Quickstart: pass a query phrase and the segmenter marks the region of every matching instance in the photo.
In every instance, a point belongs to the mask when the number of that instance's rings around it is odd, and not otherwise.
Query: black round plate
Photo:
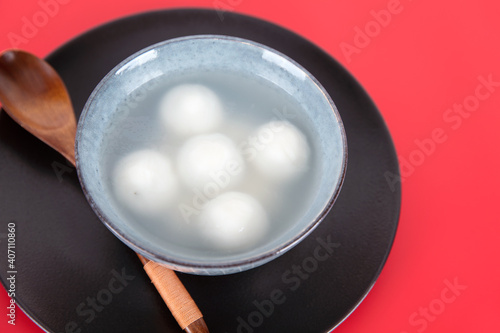
[[[261,267],[229,276],[210,277],[178,274],[202,311],[211,332],[240,333],[267,332],[326,332],[332,330],[355,309],[372,287],[388,256],[396,231],[399,216],[401,191],[398,183],[393,185],[385,176],[397,177],[399,173],[396,155],[389,133],[377,109],[365,92],[347,71],[322,50],[292,32],[267,22],[234,13],[224,13],[223,20],[215,10],[182,9],[146,13],[122,19],[97,28],[67,43],[49,56],[48,60],[60,74],[67,85],[78,117],[91,92],[103,76],[124,58],[149,45],[170,38],[195,34],[219,34],[236,36],[260,42],[286,54],[305,67],[321,82],[335,102],[344,122],[349,146],[349,157],[347,173],[342,191],[332,211],[310,236],[285,255]],[[0,115],[0,255],[0,276],[5,287],[11,274],[16,278],[16,301],[39,326],[50,332],[182,332],[147,277],[134,253],[110,233],[94,214],[83,196],[75,171],[56,153],[14,123],[4,111]],[[7,223],[16,223],[15,268],[10,270],[7,254]]]

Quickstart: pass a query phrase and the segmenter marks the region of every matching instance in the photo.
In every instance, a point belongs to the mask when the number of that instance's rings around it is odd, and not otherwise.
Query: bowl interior
[[[199,274],[224,274],[244,270],[264,263],[283,253],[296,244],[314,229],[331,207],[340,189],[346,165],[347,147],[343,126],[335,105],[321,85],[304,69],[292,60],[276,51],[257,43],[233,37],[209,35],[200,35],[170,40],[154,45],[135,54],[116,66],[98,85],[87,102],[78,124],[76,147],[77,168],[81,183],[88,201],[103,223],[124,242],[136,251],[151,259],[164,263],[177,270]],[[311,143],[315,151],[314,162],[319,171],[313,180],[315,190],[305,213],[290,223],[291,227],[271,241],[261,246],[242,253],[225,253],[217,257],[207,256],[190,248],[169,243],[143,231],[137,223],[128,220],[121,215],[103,178],[103,172],[100,163],[107,131],[116,116],[119,104],[140,87],[152,81],[189,72],[194,69],[205,72],[216,71],[236,72],[243,77],[256,77],[283,90],[297,101],[301,107],[302,126],[310,126],[314,135]]]

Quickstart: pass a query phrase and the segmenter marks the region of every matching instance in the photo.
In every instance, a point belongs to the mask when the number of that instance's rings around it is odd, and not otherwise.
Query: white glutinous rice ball
[[[258,143],[255,147],[256,151],[255,157],[251,160],[256,169],[271,180],[284,181],[292,179],[307,170],[310,152],[310,149],[304,134],[288,121],[271,121],[259,127],[253,135]]]
[[[198,84],[181,84],[169,90],[161,100],[160,105],[160,115],[161,119],[168,129],[179,135],[189,135],[205,133],[213,130],[221,123],[223,116],[223,108],[219,97],[210,89],[205,86]]]
[[[224,190],[239,183],[245,172],[245,163],[239,151],[233,141],[226,136],[221,134],[215,133],[216,134],[201,135],[190,138],[180,149],[177,158],[177,166],[180,177],[187,185],[196,188],[205,192],[208,197],[212,197]]]
[[[268,229],[269,224],[266,212],[258,201],[251,196],[247,194],[239,192],[227,192],[208,202],[201,212],[199,219],[201,227],[202,236],[212,244],[222,249],[231,250],[246,248],[258,242],[264,236]]]
[[[144,214],[149,216],[159,214],[173,201],[178,189],[178,181],[174,172],[172,164],[167,157],[155,151],[146,149],[133,152],[119,160],[114,170],[112,182],[114,191],[118,200],[134,212]]]

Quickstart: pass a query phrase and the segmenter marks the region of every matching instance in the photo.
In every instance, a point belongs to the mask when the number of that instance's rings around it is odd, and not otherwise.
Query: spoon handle
[[[174,271],[153,261],[148,260],[139,254],[137,254],[144,266],[144,269],[150,278],[152,282],[163,299],[181,328],[188,333],[209,333],[201,312],[187,290],[177,276]]]

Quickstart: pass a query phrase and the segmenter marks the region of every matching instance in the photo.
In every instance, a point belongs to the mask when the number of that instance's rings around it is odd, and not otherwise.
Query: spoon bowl
[[[75,146],[76,122],[70,98],[65,86],[59,75],[48,63],[29,53],[18,50],[8,50],[0,53],[0,100],[5,111],[18,123],[28,131],[64,156],[74,165],[75,161],[74,144]]]

